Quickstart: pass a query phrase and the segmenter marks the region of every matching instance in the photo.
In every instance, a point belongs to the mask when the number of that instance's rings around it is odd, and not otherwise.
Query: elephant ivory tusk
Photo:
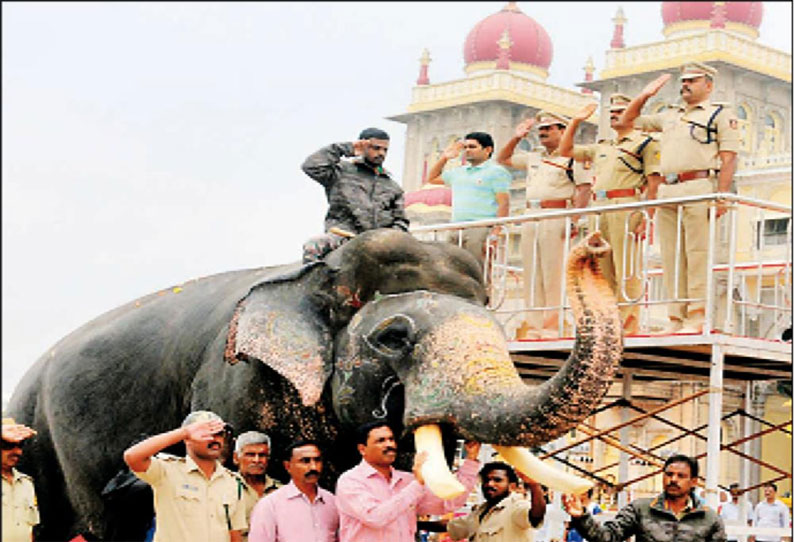
[[[451,473],[445,459],[443,449],[440,429],[438,425],[425,425],[417,428],[414,433],[416,452],[427,451],[427,458],[421,468],[421,473],[428,488],[437,496],[442,499],[452,499],[465,491],[464,487]]]
[[[582,494],[594,485],[591,481],[552,467],[536,457],[525,448],[520,447],[492,445],[494,449],[501,455],[504,460],[537,482],[547,486],[547,487],[567,493]]]

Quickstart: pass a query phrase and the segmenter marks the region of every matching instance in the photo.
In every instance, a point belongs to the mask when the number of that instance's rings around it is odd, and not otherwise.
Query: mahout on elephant
[[[258,430],[271,435],[274,455],[296,438],[317,440],[326,449],[325,487],[333,487],[336,477],[359,460],[350,436],[357,425],[373,419],[385,419],[402,434],[401,450],[413,450],[412,431],[438,424],[446,444],[462,438],[504,446],[534,446],[554,439],[588,416],[606,392],[622,352],[621,328],[614,296],[598,270],[597,256],[608,249],[596,232],[572,250],[565,273],[577,328],[575,346],[568,361],[555,376],[539,386],[525,386],[511,361],[504,332],[487,308],[481,272],[470,253],[446,243],[421,241],[399,230],[374,230],[360,234],[319,262],[235,271],[195,279],[139,299],[105,313],[63,338],[40,358],[20,382],[7,408],[10,415],[39,432],[20,468],[34,476],[42,520],[41,540],[64,540],[84,531],[102,537],[106,522],[101,491],[123,465],[122,452],[138,435],[161,433],[178,425],[190,410],[212,410],[239,431]]]

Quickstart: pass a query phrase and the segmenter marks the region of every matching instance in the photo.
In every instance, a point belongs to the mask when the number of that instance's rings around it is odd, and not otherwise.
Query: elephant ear
[[[304,406],[312,406],[318,401],[333,367],[332,355],[333,343],[328,317],[328,305],[326,294],[330,281],[328,269],[321,263],[302,267],[295,272],[267,280],[252,287],[247,295],[239,301],[229,326],[224,357],[231,364],[241,361],[264,363],[289,381],[297,390]]]

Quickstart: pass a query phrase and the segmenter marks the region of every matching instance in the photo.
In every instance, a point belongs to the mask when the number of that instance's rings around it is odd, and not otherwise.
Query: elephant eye
[[[403,355],[408,351],[412,349],[415,341],[415,329],[413,321],[407,317],[400,315],[389,318],[382,322],[374,328],[367,338],[367,341],[371,347],[383,354],[391,356]]]

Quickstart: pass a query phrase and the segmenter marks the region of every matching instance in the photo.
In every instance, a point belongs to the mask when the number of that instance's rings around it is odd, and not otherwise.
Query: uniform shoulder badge
[[[244,481],[244,477],[237,471],[232,470],[224,466],[223,468],[233,477],[241,481]]]
[[[185,461],[185,457],[182,457],[167,453],[161,452],[156,454],[155,453],[155,457],[162,460],[169,461]]]

